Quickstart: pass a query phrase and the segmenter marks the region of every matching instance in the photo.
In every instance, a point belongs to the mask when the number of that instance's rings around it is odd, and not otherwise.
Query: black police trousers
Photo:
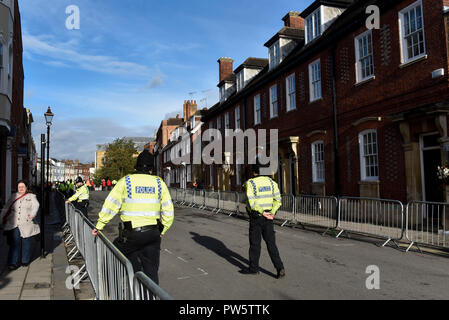
[[[74,202],[74,207],[83,213],[84,216],[89,219],[88,215],[88,211],[87,210],[89,205],[89,201],[88,200],[84,200],[80,202]]]
[[[156,224],[155,226],[145,231],[131,231],[125,230],[123,235],[127,238],[125,242],[118,238],[113,241],[114,245],[129,259],[133,266],[134,272],[142,271],[152,280],[157,284],[159,284],[158,272],[160,261],[160,251],[161,241],[160,232]]]
[[[277,271],[284,269],[283,263],[280,257],[278,249],[276,245],[275,238],[275,233],[272,219],[271,221],[262,216],[253,214],[250,214],[249,240],[250,244],[249,253],[249,268],[251,272],[259,272],[259,260],[261,252],[261,238],[263,238],[266,243],[268,252],[272,262]]]

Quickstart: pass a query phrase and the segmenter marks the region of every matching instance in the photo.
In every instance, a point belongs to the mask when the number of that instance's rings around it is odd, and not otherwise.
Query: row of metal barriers
[[[84,265],[72,276],[74,280],[72,284],[74,288],[78,287],[79,283],[88,276],[92,285],[95,295],[95,300],[172,300],[172,298],[146,275],[142,272],[134,272],[131,262],[116,248],[101,231],[97,237],[92,236],[92,230],[96,227],[84,215],[71,204],[66,204],[65,211],[66,221],[63,227],[63,232],[64,242],[69,246],[69,251],[68,255],[69,263],[76,257],[81,255],[84,261]]]
[[[398,246],[397,241],[409,241],[407,252],[415,244],[420,251],[419,245],[441,248],[449,248],[449,203],[412,201],[405,205],[401,201],[372,198],[342,197],[303,195],[282,195],[282,205],[274,218],[281,221],[282,226],[289,224],[299,224],[326,228],[324,234],[330,231],[338,238],[344,233],[352,233],[365,235],[386,240],[383,244],[384,246],[391,242]],[[176,204],[209,210],[215,213],[221,212],[230,215],[246,215],[246,196],[244,192],[216,191],[189,189],[169,188],[173,200]]]

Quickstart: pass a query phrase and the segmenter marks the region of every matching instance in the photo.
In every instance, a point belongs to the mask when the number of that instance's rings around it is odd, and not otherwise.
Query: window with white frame
[[[223,85],[219,88],[219,93],[220,97],[219,95],[220,102],[226,101],[225,100],[225,84]]]
[[[241,70],[237,75],[237,80],[236,78],[237,86],[237,91],[241,91],[239,90],[243,89],[244,85],[244,70]]]
[[[212,143],[213,135],[211,131],[210,130],[209,132],[209,136],[208,134],[209,141],[211,141]],[[209,124],[209,129],[214,129],[214,124],[215,123],[211,122]]]
[[[214,170],[212,165],[209,166],[210,170],[209,168],[210,174],[210,186],[213,187],[214,185]]]
[[[229,112],[226,112],[225,115],[225,136],[228,136],[228,134],[227,130],[231,129],[230,128],[230,117]]]
[[[186,178],[187,182],[191,182],[191,170],[192,166],[191,165],[187,165],[186,168],[187,172],[186,176],[187,176]]]
[[[259,94],[254,97],[254,124],[257,125],[261,123],[261,107],[260,94]]]
[[[241,129],[240,112],[240,106],[238,106],[235,110],[235,129],[237,130]]]
[[[279,41],[276,41],[269,49],[269,68],[271,69],[275,67],[280,64],[280,45]]]
[[[359,136],[360,156],[361,180],[377,180],[379,175],[378,159],[378,155],[377,134],[376,130],[369,130],[362,132]]]
[[[286,109],[288,111],[296,109],[296,93],[295,78],[295,74],[293,74],[286,78],[286,88],[287,98],[286,96],[287,104]]]
[[[306,43],[310,42],[314,39],[321,35],[322,29],[321,20],[322,22],[321,15],[321,6],[306,18],[305,25]]]
[[[357,83],[368,79],[374,76],[374,70],[373,49],[372,32],[373,31],[369,30],[355,38],[355,47],[356,65],[356,69]]]
[[[217,130],[221,130],[222,128],[222,123],[221,116],[218,116],[217,119]]]
[[[240,164],[236,164],[235,167],[236,184],[238,186],[242,185],[241,184],[240,167],[241,165]]]
[[[11,78],[12,77],[13,69],[13,52],[12,45],[10,45],[9,50],[9,56],[8,73]]]
[[[324,145],[323,141],[317,141],[312,144],[312,170],[313,182],[324,182],[325,180],[325,172],[324,151]]]
[[[320,58],[309,65],[309,72],[310,94],[310,102],[312,102],[322,98],[321,76],[321,67]]]
[[[399,21],[401,33],[402,62],[403,64],[419,58],[426,54],[425,45],[424,25],[422,5],[422,1],[420,0],[405,8],[399,12]]]
[[[2,74],[3,68],[3,45],[0,41],[0,87],[1,85]]]
[[[273,118],[278,116],[278,106],[277,89],[277,85],[275,85],[270,88],[270,118]]]

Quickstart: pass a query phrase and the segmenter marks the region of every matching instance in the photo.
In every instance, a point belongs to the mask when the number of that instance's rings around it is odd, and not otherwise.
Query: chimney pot
[[[299,16],[302,13],[298,12],[290,11],[290,12],[286,14],[282,20],[284,21],[284,26],[287,27],[302,29],[304,30],[305,28],[305,23],[303,18]]]

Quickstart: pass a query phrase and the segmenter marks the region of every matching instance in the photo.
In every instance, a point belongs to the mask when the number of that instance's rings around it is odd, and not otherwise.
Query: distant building
[[[135,158],[145,149],[147,149],[151,147],[149,146],[153,146],[152,148],[154,151],[154,147],[155,139],[151,137],[125,137],[122,139],[132,141],[134,144],[135,149],[136,147],[137,152],[134,156]],[[103,166],[104,164],[104,157],[109,144],[99,144],[95,153],[95,170],[97,170]]]

